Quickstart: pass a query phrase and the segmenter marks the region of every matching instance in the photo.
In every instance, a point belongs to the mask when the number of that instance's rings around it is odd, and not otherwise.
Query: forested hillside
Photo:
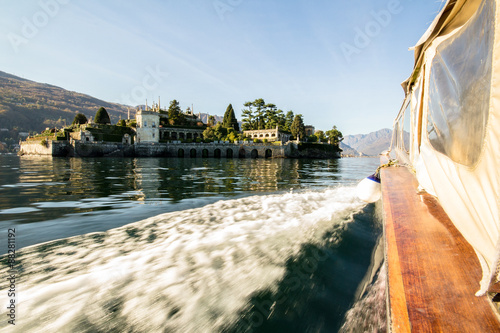
[[[42,131],[47,127],[60,127],[71,123],[76,113],[80,112],[86,115],[87,117],[94,116],[96,112],[101,106],[105,107],[111,117],[112,122],[116,122],[120,118],[127,118],[127,106],[103,101],[87,95],[66,90],[62,88],[47,84],[39,83],[21,78],[0,71],[0,128],[7,129],[10,131],[15,130],[22,132]]]

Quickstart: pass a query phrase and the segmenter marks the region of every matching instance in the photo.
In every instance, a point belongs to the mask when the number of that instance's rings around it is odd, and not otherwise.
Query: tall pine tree
[[[254,112],[252,108],[252,102],[247,102],[243,105],[248,108],[247,109],[243,109],[242,112],[242,128],[244,131],[247,130],[253,130],[257,129],[256,124],[256,122]]]
[[[283,130],[291,132],[291,128],[294,118],[294,114],[292,110],[288,111],[285,117],[284,122]]]
[[[174,99],[170,103],[168,110],[168,118],[171,125],[181,125],[185,123],[185,116],[182,112],[178,101]]]

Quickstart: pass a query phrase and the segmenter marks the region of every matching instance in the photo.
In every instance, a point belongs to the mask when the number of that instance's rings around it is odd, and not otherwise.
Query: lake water
[[[24,332],[52,331],[57,332],[337,332],[357,297],[364,278],[369,275],[374,250],[381,233],[380,223],[375,217],[375,205],[361,203],[355,196],[355,183],[374,172],[379,163],[378,158],[353,158],[334,160],[261,159],[87,158],[41,158],[1,155],[0,161],[0,244],[7,244],[7,230],[15,227],[16,267],[19,274],[15,331]],[[0,331],[10,331],[14,328],[2,318]],[[1,267],[2,276],[8,275],[5,255]],[[5,254],[9,248],[5,245],[0,252]],[[2,291],[1,299],[6,300],[6,292]],[[0,290],[8,286],[2,280]]]

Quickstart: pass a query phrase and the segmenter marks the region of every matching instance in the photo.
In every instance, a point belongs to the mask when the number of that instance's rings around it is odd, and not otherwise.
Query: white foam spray
[[[238,320],[238,311],[246,306],[250,294],[262,289],[273,289],[283,276],[287,259],[297,254],[302,244],[319,242],[322,235],[336,225],[353,221],[352,216],[366,205],[357,199],[354,187],[340,187],[316,192],[291,193],[250,197],[221,201],[199,208],[164,214],[101,233],[93,233],[29,247],[19,251],[18,266],[21,272],[18,298],[19,318],[13,331],[21,332],[130,331],[148,332],[161,331],[196,332],[213,332]],[[0,332],[12,332],[12,326],[1,320]],[[3,277],[8,269],[4,266],[0,270]],[[6,283],[2,280],[0,287],[5,290]]]

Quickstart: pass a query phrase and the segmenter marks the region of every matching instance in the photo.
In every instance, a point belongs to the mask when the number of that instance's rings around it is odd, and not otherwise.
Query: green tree
[[[265,101],[261,98],[255,100],[251,103],[256,108],[255,111],[256,124],[257,128],[254,129],[265,129],[266,121],[265,112],[266,106]]]
[[[343,136],[342,132],[339,131],[336,126],[333,126],[332,130],[326,131],[326,134],[331,144],[338,146],[339,146],[340,142],[344,139]]]
[[[232,129],[228,129],[228,134],[226,138],[227,141],[233,142],[238,139],[238,134],[235,130],[231,128]]]
[[[228,135],[228,129],[224,128],[222,124],[218,123],[217,125],[210,127],[208,127],[204,130],[203,134],[203,138],[209,140],[226,140]]]
[[[78,125],[87,123],[88,120],[87,119],[85,115],[81,113],[77,113],[74,118],[73,122],[71,123],[74,125]]]
[[[292,122],[290,130],[292,134],[295,138],[299,138],[304,139],[305,137],[305,128],[301,114],[297,114],[299,115],[295,115],[293,122]]]
[[[284,112],[280,109],[278,109],[277,112],[276,116],[279,129],[284,130],[285,130],[285,120],[286,120]]]
[[[203,134],[203,138],[206,140],[215,140],[215,135],[213,127],[208,127],[204,130]]]
[[[283,130],[289,132],[291,132],[291,128],[294,118],[294,114],[292,110],[288,111],[285,117],[284,125]]]
[[[270,103],[266,104],[262,98],[253,100],[253,102],[247,102],[243,105],[247,108],[242,110],[242,129],[247,130],[270,129],[280,125],[279,122],[280,118],[279,113],[283,111],[277,109],[276,105]]]
[[[168,113],[168,118],[171,125],[181,125],[185,123],[185,116],[182,112],[178,101],[174,99],[170,103],[169,107],[167,111]]]
[[[221,123],[217,123],[213,128],[214,135],[217,140],[224,140],[226,137],[228,133],[228,131],[226,127],[225,129]]]
[[[326,142],[327,140],[325,133],[321,130],[317,130],[315,134],[320,142]]]
[[[232,104],[229,104],[224,115],[223,122],[223,127],[229,129],[234,129],[235,131],[239,131],[239,127],[238,122],[236,118]]]
[[[215,117],[212,115],[211,114],[208,118],[207,122],[210,127],[215,125]]]
[[[109,124],[111,123],[109,115],[104,107],[100,107],[97,112],[95,116],[94,121],[97,124]]]
[[[247,102],[243,105],[248,108],[247,109],[243,109],[242,112],[242,129],[245,130],[252,130],[257,129],[256,124],[254,113],[253,109],[251,108],[253,107],[252,102]]]
[[[291,125],[294,119],[293,111],[288,111],[285,117],[284,112],[280,109],[278,109],[276,105],[271,103],[266,104],[262,97],[251,102],[244,103],[245,109],[242,110],[242,130],[273,129],[277,127],[283,131],[290,132]]]
[[[307,142],[318,142],[319,138],[314,134],[312,135],[307,137]]]
[[[268,129],[273,129],[277,126],[279,125],[278,112],[276,105],[270,103],[265,105],[265,128]]]

